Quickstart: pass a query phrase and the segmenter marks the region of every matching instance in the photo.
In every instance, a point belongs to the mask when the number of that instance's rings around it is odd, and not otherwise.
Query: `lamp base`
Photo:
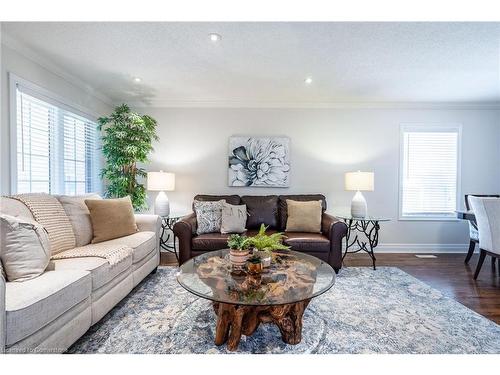
[[[364,218],[367,214],[367,205],[366,201],[364,197],[360,191],[357,191],[352,200],[351,205],[351,215],[354,217]]]
[[[170,213],[170,209],[168,197],[164,191],[160,191],[157,196],[155,200],[154,209],[155,214],[159,215],[160,216],[168,216]]]

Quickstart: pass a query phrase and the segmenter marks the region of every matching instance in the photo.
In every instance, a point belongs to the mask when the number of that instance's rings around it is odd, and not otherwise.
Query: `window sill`
[[[431,217],[419,216],[411,217],[405,216],[401,216],[397,219],[400,221],[416,221],[437,222],[457,222],[461,221],[461,220],[455,217]]]

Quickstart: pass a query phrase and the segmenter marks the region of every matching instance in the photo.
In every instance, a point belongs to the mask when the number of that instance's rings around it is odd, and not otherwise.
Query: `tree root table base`
[[[282,336],[282,340],[286,343],[294,345],[300,343],[302,332],[302,320],[304,312],[310,301],[309,299],[295,303],[282,305],[256,306],[238,305],[214,302],[213,307],[218,318],[216,327],[215,344],[219,346],[227,342],[227,346],[228,350],[233,351],[237,350],[242,335],[249,336],[253,334],[261,323],[272,323],[277,325],[280,330]]]

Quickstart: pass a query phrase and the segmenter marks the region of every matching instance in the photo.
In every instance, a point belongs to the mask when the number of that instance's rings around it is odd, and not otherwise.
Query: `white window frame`
[[[457,145],[457,166],[456,197],[456,209],[460,209],[461,195],[461,172],[462,150],[462,125],[457,123],[404,123],[400,125],[400,154],[399,177],[399,190],[398,215],[400,221],[450,221],[454,222],[459,220],[455,217],[449,216],[428,216],[424,215],[420,216],[404,216],[402,211],[403,201],[404,158],[404,136],[405,132],[455,132],[458,134]]]
[[[17,171],[17,87],[21,86],[32,92],[35,97],[68,111],[97,123],[97,117],[91,114],[91,111],[77,104],[69,102],[67,99],[31,82],[20,77],[11,72],[8,73],[9,81],[9,114],[10,146],[10,194],[17,194]],[[103,192],[103,183],[101,179],[98,185],[98,192]],[[100,137],[96,137],[96,144],[100,146]],[[100,163],[102,164],[102,158],[99,158]]]

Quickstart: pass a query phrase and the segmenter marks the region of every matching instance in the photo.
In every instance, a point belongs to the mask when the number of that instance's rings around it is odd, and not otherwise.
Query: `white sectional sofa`
[[[131,235],[109,241],[130,246],[133,250],[132,254],[111,267],[106,259],[94,257],[88,257],[52,260],[44,273],[36,278],[22,282],[7,282],[0,275],[0,352],[13,353],[33,352],[54,353],[63,352],[108,312],[150,273],[155,271],[159,264],[159,234],[161,219],[156,215],[136,215],[136,221],[139,231]],[[22,217],[34,220],[28,208],[21,202],[13,199],[2,197],[0,203],[0,211],[5,214]],[[72,221],[74,233],[87,233],[92,230],[89,220]]]

